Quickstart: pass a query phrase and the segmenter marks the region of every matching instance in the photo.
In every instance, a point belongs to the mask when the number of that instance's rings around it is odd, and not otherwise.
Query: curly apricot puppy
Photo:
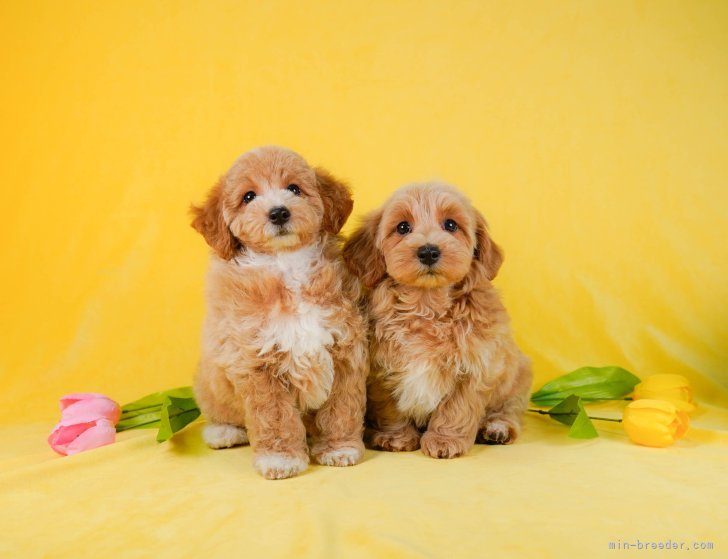
[[[486,221],[461,193],[446,184],[414,184],[398,190],[382,207],[369,215],[343,248],[346,265],[371,289],[369,296],[371,371],[368,380],[368,441],[373,447],[393,451],[410,451],[420,447],[426,455],[437,458],[453,458],[469,451],[479,432],[486,443],[511,444],[519,433],[522,414],[526,406],[532,377],[529,362],[512,340],[508,315],[491,283],[503,260],[502,252],[488,235]]]
[[[193,225],[213,248],[207,280],[207,313],[203,329],[202,354],[194,392],[207,421],[203,438],[212,449],[252,443],[255,468],[267,479],[289,478],[305,470],[309,461],[307,430],[311,440],[311,456],[321,464],[344,467],[359,462],[364,449],[362,441],[365,404],[367,364],[366,324],[357,305],[361,290],[359,281],[346,270],[340,255],[340,241],[337,235],[353,208],[349,189],[323,169],[312,169],[297,153],[278,147],[260,147],[241,156],[215,186],[203,207],[193,207]]]

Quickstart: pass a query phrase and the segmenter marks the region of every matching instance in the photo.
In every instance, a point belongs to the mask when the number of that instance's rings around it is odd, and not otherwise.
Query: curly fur
[[[370,344],[371,370],[368,380],[367,437],[372,447],[395,451],[421,449],[426,455],[442,459],[462,455],[472,447],[479,432],[487,443],[513,443],[519,432],[532,378],[529,362],[517,347],[511,335],[508,316],[491,281],[502,264],[503,254],[488,234],[486,221],[464,196],[450,186],[434,183],[410,185],[399,190],[379,209],[370,214],[344,246],[344,261],[369,289],[368,302],[371,336]],[[436,245],[442,253],[435,266],[426,266],[418,260],[417,249],[426,244]],[[406,220],[413,229],[404,235],[397,232],[397,224]],[[442,224],[450,218],[458,224],[458,231],[448,232]]]
[[[269,479],[279,479],[302,473],[309,461],[308,433],[312,458],[325,465],[345,466],[361,459],[367,371],[366,325],[358,306],[361,290],[359,280],[349,273],[341,260],[338,233],[353,208],[349,189],[323,169],[313,169],[297,154],[276,146],[254,149],[240,157],[212,189],[205,204],[193,208],[193,227],[202,234],[213,250],[206,284],[207,313],[203,329],[202,354],[195,385],[195,396],[210,424],[204,434],[209,447],[218,448],[251,442],[256,470]],[[268,217],[272,208],[285,205],[291,216],[285,225],[275,225]],[[248,191],[257,195],[247,204],[243,198]],[[286,188],[294,183],[301,191],[297,194]]]

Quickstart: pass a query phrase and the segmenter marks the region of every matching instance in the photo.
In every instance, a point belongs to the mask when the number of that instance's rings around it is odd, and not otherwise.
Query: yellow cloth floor
[[[527,558],[680,556],[682,552],[644,549],[609,549],[613,545],[675,542],[691,548],[689,557],[725,557],[728,550],[726,488],[728,458],[728,413],[703,406],[694,423],[714,426],[692,430],[672,448],[654,449],[632,445],[616,426],[600,424],[601,438],[585,442],[566,438],[566,428],[544,417],[528,416],[524,436],[512,446],[478,446],[465,457],[448,461],[430,459],[418,452],[397,454],[368,451],[362,464],[344,469],[315,466],[296,479],[266,482],[253,471],[249,447],[212,451],[203,445],[199,420],[167,443],[156,444],[152,431],[126,432],[112,445],[70,457],[58,457],[42,442],[51,425],[38,423],[5,428],[0,431],[0,527],[0,558],[64,557],[165,558],[193,557],[340,558],[443,558],[522,557]]]

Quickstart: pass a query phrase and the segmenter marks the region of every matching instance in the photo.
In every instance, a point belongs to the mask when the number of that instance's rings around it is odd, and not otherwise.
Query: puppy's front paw
[[[422,451],[425,455],[435,458],[454,458],[466,453],[472,445],[467,443],[461,439],[447,437],[427,430],[421,438],[420,443]]]
[[[320,465],[333,466],[341,467],[354,465],[359,462],[363,454],[363,449],[350,446],[346,446],[338,448],[331,449],[318,453],[313,454],[315,459]]]
[[[203,439],[210,448],[216,449],[227,448],[239,445],[243,445],[249,443],[247,434],[244,428],[227,424],[223,424],[207,423],[203,429]]]
[[[414,427],[410,426],[408,428],[394,431],[378,431],[372,430],[368,432],[369,443],[371,447],[387,451],[398,452],[414,451],[420,447],[420,434]]]
[[[480,436],[486,444],[510,444],[514,442],[518,434],[518,428],[506,420],[500,419],[496,420],[488,421],[484,429],[481,430]]]
[[[299,457],[277,453],[270,453],[266,454],[256,454],[253,461],[255,469],[266,479],[284,479],[293,477],[306,470],[307,466],[307,461]]]

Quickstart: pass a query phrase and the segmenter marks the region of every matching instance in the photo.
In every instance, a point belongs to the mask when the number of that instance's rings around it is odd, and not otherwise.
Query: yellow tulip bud
[[[623,417],[623,426],[630,439],[637,444],[654,447],[665,447],[671,445],[678,439],[682,437],[687,429],[689,420],[687,414],[668,401],[643,399],[631,402],[625,409]]]
[[[695,410],[692,397],[692,391],[686,378],[680,375],[674,374],[656,374],[646,378],[644,381],[635,386],[633,397],[634,400],[649,399],[661,400],[669,402],[675,405],[679,410],[690,413]]]

